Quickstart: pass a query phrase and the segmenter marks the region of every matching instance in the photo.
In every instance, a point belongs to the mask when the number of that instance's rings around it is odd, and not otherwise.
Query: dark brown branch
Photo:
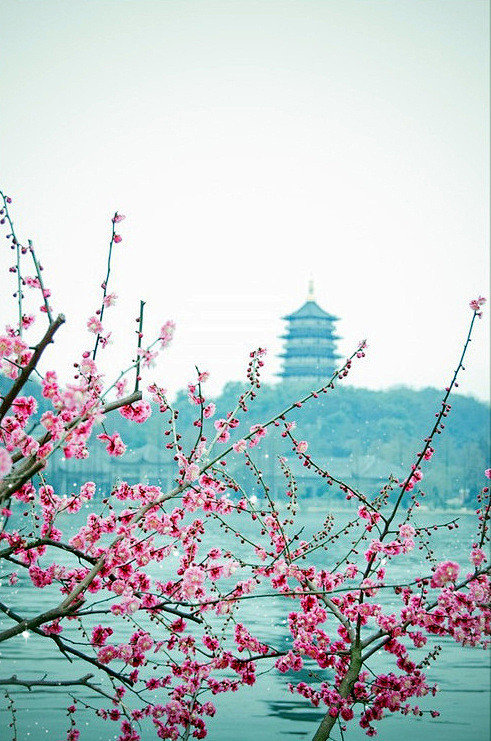
[[[60,314],[50,325],[43,338],[37,345],[29,362],[22,370],[18,377],[13,383],[11,388],[4,398],[0,406],[0,421],[2,420],[38,363],[45,349],[53,340],[53,336],[59,328],[65,321],[64,315]]]
[[[90,686],[88,680],[94,677],[94,675],[89,673],[78,679],[68,680],[48,680],[44,679],[40,680],[26,680],[18,679],[17,675],[12,675],[11,677],[3,679],[0,678],[0,685],[15,685],[27,687],[30,691],[32,687],[57,687],[79,685],[83,685]]]
[[[56,619],[73,613],[79,605],[73,604],[66,606],[53,608],[40,614],[33,618],[27,619],[21,617],[4,604],[0,602],[0,610],[15,621],[17,625],[0,633],[0,642],[7,640],[25,631],[30,631],[38,632],[43,635],[47,635],[42,631],[37,631],[38,627],[46,623]]]
[[[57,635],[46,633],[37,627],[33,626],[35,619],[30,621],[26,620],[2,603],[0,601],[0,610],[18,623],[20,627],[16,634],[29,630],[37,635],[53,640],[59,649],[70,662],[71,660],[68,654],[75,656],[93,665],[113,678],[123,682],[130,687],[134,684],[123,674],[115,671],[108,666],[101,663],[96,659],[70,646]],[[4,640],[1,637],[3,633],[0,636],[0,640]],[[49,619],[41,622],[47,622]]]
[[[21,549],[24,552],[43,545],[52,546],[72,553],[80,559],[88,562],[93,565],[97,560],[95,557],[88,555],[68,544],[59,541],[55,541],[48,537],[42,537],[44,538],[39,538],[29,543],[23,543],[20,545],[16,545],[10,546],[2,551],[0,551],[0,559],[3,558],[9,559],[10,555]],[[22,564],[27,566],[29,564]]]
[[[25,463],[30,465],[23,465],[20,471],[15,471],[5,478],[2,485],[0,487],[0,503],[9,498],[37,473],[46,466],[46,460],[36,460],[32,457],[25,461]]]

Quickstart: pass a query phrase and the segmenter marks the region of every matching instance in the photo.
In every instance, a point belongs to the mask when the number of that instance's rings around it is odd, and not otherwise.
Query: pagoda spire
[[[307,301],[315,301],[314,290],[314,281],[312,275],[309,280],[308,287],[308,292]]]

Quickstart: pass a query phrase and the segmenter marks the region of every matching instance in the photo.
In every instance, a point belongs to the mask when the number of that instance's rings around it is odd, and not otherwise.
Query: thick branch
[[[339,695],[345,699],[350,695],[357,680],[363,664],[359,647],[353,646],[351,652],[351,657],[348,669],[341,682],[339,690]],[[338,718],[338,714],[332,716],[329,711],[325,715],[313,738],[313,741],[328,741],[331,731]]]
[[[76,608],[76,604],[72,604],[62,607],[64,608],[56,607],[42,613],[31,619],[25,619],[19,616],[6,606],[0,603],[0,610],[17,622],[17,625],[0,633],[0,643],[26,631],[33,631],[38,632],[36,629],[41,625],[72,613]],[[39,631],[39,634],[46,635],[43,631]]]

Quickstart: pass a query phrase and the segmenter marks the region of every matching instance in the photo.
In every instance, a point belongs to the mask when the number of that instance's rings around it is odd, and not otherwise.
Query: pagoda
[[[335,370],[339,356],[336,352],[335,342],[340,338],[335,334],[334,324],[339,318],[324,311],[315,301],[313,290],[313,281],[310,280],[307,300],[299,309],[283,318],[288,323],[286,333],[280,338],[286,340],[284,352],[279,355],[283,358],[283,367],[279,375],[283,381],[293,381],[308,384],[321,384],[329,379]]]

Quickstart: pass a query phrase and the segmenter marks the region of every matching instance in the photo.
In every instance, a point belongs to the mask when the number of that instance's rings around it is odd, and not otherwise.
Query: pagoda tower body
[[[306,302],[296,311],[282,318],[287,322],[286,333],[280,337],[286,341],[284,351],[280,356],[283,360],[283,368],[279,375],[283,381],[293,381],[308,384],[322,384],[330,378],[336,367],[339,356],[336,352],[336,342],[339,338],[335,333],[335,323],[339,318],[324,311],[314,300],[312,280],[309,286],[309,294]]]

